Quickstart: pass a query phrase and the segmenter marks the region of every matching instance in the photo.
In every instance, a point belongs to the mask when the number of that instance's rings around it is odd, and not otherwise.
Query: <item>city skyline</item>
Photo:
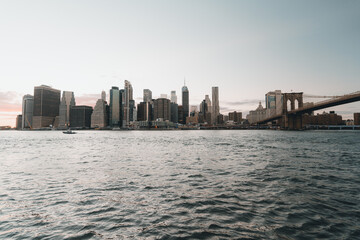
[[[19,4],[10,2],[0,3],[1,31],[5,33],[0,50],[0,78],[2,82],[0,89],[0,125],[15,125],[15,116],[21,112],[22,96],[33,93],[33,86],[45,84],[64,91],[73,91],[78,104],[95,106],[100,92],[122,84],[126,78],[134,85],[134,100],[139,104],[143,89],[150,89],[155,97],[163,93],[170,95],[172,90],[177,91],[179,103],[184,76],[188,82],[190,105],[199,105],[206,94],[211,94],[211,86],[219,86],[220,112],[242,111],[244,115],[257,107],[259,100],[265,105],[265,93],[279,89],[283,92],[302,91],[308,94],[323,95],[340,95],[360,90],[360,70],[358,66],[360,59],[360,34],[358,30],[360,3],[355,1],[297,2],[275,1],[269,3],[265,1],[181,1],[169,2],[163,1],[145,2],[110,1],[105,4],[99,1],[75,2],[68,1],[26,3]],[[360,108],[359,102],[328,109],[334,110],[347,118],[352,118],[351,114]]]

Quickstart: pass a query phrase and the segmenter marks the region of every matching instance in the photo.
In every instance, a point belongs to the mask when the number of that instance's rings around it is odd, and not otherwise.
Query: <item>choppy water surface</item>
[[[66,135],[56,131],[28,132],[2,131],[0,137],[0,239],[34,238],[39,239],[146,239],[205,239],[349,239],[359,239],[360,233],[360,132],[320,131],[295,132],[265,131],[81,131],[74,135]]]

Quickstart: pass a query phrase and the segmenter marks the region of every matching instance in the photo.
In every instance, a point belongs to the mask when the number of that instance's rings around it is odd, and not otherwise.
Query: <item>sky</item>
[[[218,86],[221,112],[242,111],[243,115],[257,107],[260,100],[264,104],[265,93],[278,89],[284,92],[298,91],[314,95],[342,95],[360,90],[360,1],[356,0],[289,0],[250,0],[246,1],[214,0],[115,1],[107,0],[35,1],[1,0],[0,6],[0,125],[15,125],[16,115],[21,113],[22,95],[33,94],[34,86],[49,85],[62,91],[74,91],[77,104],[95,105],[103,89],[108,93],[111,86],[123,87],[125,78],[133,84],[135,102],[141,102],[143,89],[151,89],[154,98],[175,89],[181,102],[181,89],[185,78],[190,94],[190,105],[199,105],[205,94],[211,95],[211,86]],[[324,110],[334,110],[346,118],[352,118],[352,112],[360,112],[360,103],[353,103]]]

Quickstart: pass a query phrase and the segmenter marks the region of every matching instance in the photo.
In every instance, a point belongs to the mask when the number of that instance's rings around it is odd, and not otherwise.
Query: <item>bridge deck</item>
[[[322,109],[340,105],[358,101],[360,101],[360,91],[357,92],[349,94],[336,98],[334,98],[329,100],[323,101],[310,105],[303,107],[290,111],[287,112],[288,115],[295,115],[307,113],[310,113],[314,111]],[[283,116],[282,114],[278,114],[254,123],[252,124],[260,124],[272,121],[278,119],[279,119]]]

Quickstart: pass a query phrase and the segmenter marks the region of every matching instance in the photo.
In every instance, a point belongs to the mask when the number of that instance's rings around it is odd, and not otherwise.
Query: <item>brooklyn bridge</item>
[[[253,125],[265,124],[277,120],[283,129],[295,130],[299,130],[304,128],[303,119],[303,114],[310,114],[314,111],[327,108],[345,104],[360,101],[360,91],[356,92],[331,98],[331,99],[313,103],[304,104],[303,99],[304,95],[303,92],[282,93],[282,114],[275,114],[271,116],[255,122],[254,121]],[[297,106],[295,105],[297,101]],[[290,105],[290,107],[287,106]]]

